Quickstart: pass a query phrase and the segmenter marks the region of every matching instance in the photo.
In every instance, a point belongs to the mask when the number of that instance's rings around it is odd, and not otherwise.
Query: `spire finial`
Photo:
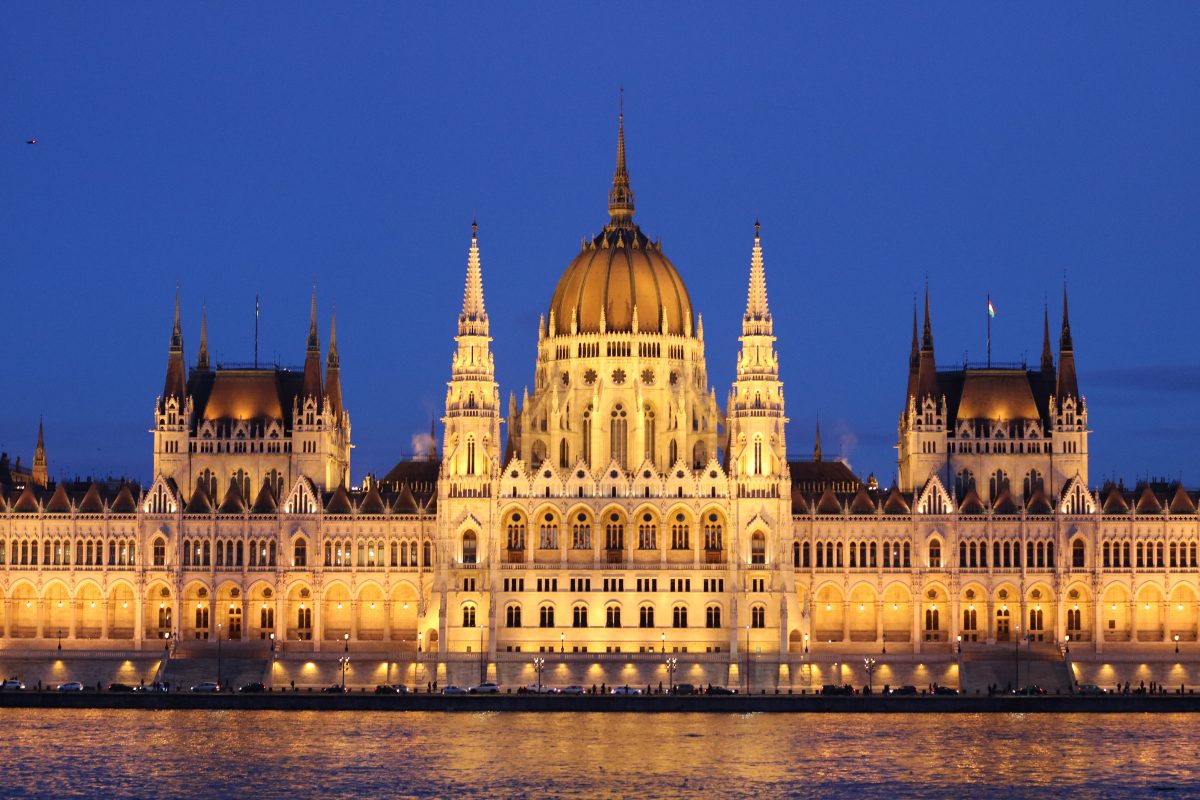
[[[614,172],[612,188],[609,195],[609,208],[612,225],[627,224],[634,214],[634,195],[631,187],[627,168],[623,119],[623,86],[620,93],[619,109],[618,141],[616,167]]]
[[[933,340],[931,326],[931,322],[928,279],[926,279],[924,303],[924,317],[923,332],[922,349],[927,349],[932,350],[933,346]]]
[[[919,364],[919,351],[920,347],[918,335],[918,313],[916,297],[914,292],[913,301],[912,330],[912,339],[910,357],[910,368],[916,370]]]
[[[1063,290],[1063,308],[1062,327],[1060,339],[1060,349],[1072,349],[1072,339],[1070,329],[1068,306],[1067,286],[1064,279]]]
[[[1049,330],[1048,303],[1044,303],[1043,344],[1041,358],[1041,368],[1043,372],[1052,372],[1054,368],[1053,357],[1051,347]]]
[[[484,302],[481,261],[477,233],[478,227],[477,222],[473,219],[463,303],[459,326],[459,334],[474,334],[487,335],[488,323]]]
[[[209,357],[207,337],[206,310],[206,305],[202,305],[202,316],[200,338],[197,360],[197,370],[206,371],[209,369]]]
[[[310,325],[307,343],[307,350],[319,351],[319,333],[317,327],[317,300],[316,285],[314,281],[312,291],[310,313]]]
[[[813,462],[822,462],[822,451],[819,415],[819,413],[816,418],[815,431],[815,439],[813,455]]]
[[[750,271],[747,304],[743,324],[743,335],[770,335],[772,330],[772,318],[769,310],[763,253],[761,243],[760,224],[756,218]]]
[[[183,347],[183,340],[181,326],[181,311],[180,288],[178,282],[177,283],[173,317],[173,325],[170,343],[170,351],[182,353]]]
[[[337,345],[336,316],[336,304],[334,304],[332,309],[331,322],[331,328],[329,350],[327,358],[327,365],[336,368],[340,362]]]

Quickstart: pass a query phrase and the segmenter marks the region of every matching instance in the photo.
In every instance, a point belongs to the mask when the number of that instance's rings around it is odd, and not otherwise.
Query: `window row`
[[[537,628],[556,628],[556,614],[554,605],[544,604],[537,608]],[[650,604],[643,604],[638,608],[637,627],[645,629],[657,627],[655,607]],[[612,628],[622,627],[622,607],[616,604],[610,604],[604,607],[603,627]],[[575,604],[571,610],[571,628],[589,628],[589,607],[585,604]],[[523,627],[523,607],[513,602],[505,607],[505,626],[511,628]],[[713,629],[722,627],[722,608],[717,605],[708,605],[704,612],[704,627]],[[671,609],[670,628],[688,628],[688,608],[684,605],[676,605]],[[764,628],[766,624],[766,609],[764,605],[756,604],[750,608],[750,624],[752,628]],[[463,627],[476,628],[477,610],[475,605],[468,604],[463,607]]]
[[[100,540],[84,539],[58,539],[41,542],[37,540],[13,540],[9,542],[0,539],[0,566],[68,566],[72,564],[79,566],[136,566],[136,543],[131,540],[110,540],[106,543]]]

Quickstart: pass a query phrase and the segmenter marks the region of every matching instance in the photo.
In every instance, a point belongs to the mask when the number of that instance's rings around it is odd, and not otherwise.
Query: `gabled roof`
[[[1054,513],[1054,509],[1043,490],[1037,489],[1030,497],[1027,503],[1026,508],[1027,513],[1042,515]]]
[[[413,494],[407,484],[403,484],[394,502],[392,511],[395,513],[408,514],[413,514],[419,512],[419,506]]]
[[[1196,514],[1196,507],[1195,503],[1187,493],[1182,484],[1177,486],[1176,491],[1171,501],[1169,509],[1171,514]]]
[[[884,514],[906,515],[911,513],[911,506],[905,499],[894,483],[883,505]]]
[[[974,486],[970,486],[959,506],[959,513],[965,515],[980,515],[986,513],[986,507],[979,494]]]
[[[850,513],[859,515],[866,514],[873,514],[876,509],[875,503],[867,491],[865,487],[860,487],[857,493],[854,497],[850,505]]]
[[[275,514],[278,510],[278,501],[269,481],[265,480],[254,502],[251,513],[256,514]]]
[[[13,504],[13,511],[19,513],[37,513],[39,510],[39,503],[31,485],[27,484],[20,495]]]
[[[1128,513],[1130,509],[1129,505],[1123,495],[1116,486],[1112,486],[1104,500],[1102,510],[1104,514],[1121,514]]]
[[[842,513],[842,506],[831,488],[827,488],[820,497],[817,503],[816,510],[817,514],[824,514],[826,515]]]
[[[45,510],[48,513],[70,513],[72,509],[71,501],[66,491],[65,484],[60,482],[56,488],[52,496],[46,505]]]
[[[360,514],[383,514],[386,510],[386,506],[375,485],[372,484],[359,506],[358,510]]]
[[[801,514],[807,514],[809,511],[809,505],[804,494],[798,486],[793,484],[791,491],[791,500],[792,514],[796,515]]]
[[[1146,484],[1137,501],[1135,509],[1136,513],[1140,514],[1161,513],[1162,507],[1149,484]]]
[[[326,504],[325,512],[331,514],[350,514],[353,510],[349,496],[344,484],[339,484],[336,490],[329,498]]]
[[[211,513],[213,509],[212,503],[205,490],[202,481],[198,479],[196,487],[185,509],[185,513],[192,514],[204,514]]]
[[[130,489],[128,484],[123,484],[120,490],[114,500],[110,509],[111,513],[134,513],[136,510],[136,502]]]
[[[997,514],[1011,515],[1020,514],[1020,509],[1014,499],[1010,490],[1006,487],[995,500],[993,504],[993,512]]]
[[[241,514],[246,512],[246,505],[239,486],[237,480],[231,480],[230,486],[225,495],[218,510],[218,513],[227,514]]]
[[[436,514],[437,508],[437,491],[431,493],[423,509],[423,513],[428,514]]]
[[[104,504],[99,492],[96,482],[92,482],[80,503],[78,509],[79,513],[104,513]]]

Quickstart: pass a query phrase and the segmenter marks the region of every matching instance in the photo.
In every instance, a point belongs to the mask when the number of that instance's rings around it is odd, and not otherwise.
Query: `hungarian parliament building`
[[[1065,292],[1055,354],[1047,314],[1039,365],[937,367],[928,290],[922,320],[914,313],[907,385],[897,424],[897,481],[886,487],[815,450],[811,459],[788,458],[788,420],[768,294],[766,263],[758,224],[753,229],[736,375],[723,407],[708,382],[704,330],[680,272],[635,221],[622,121],[606,226],[582,245],[563,272],[539,324],[533,389],[502,406],[494,366],[478,234],[473,225],[439,441],[433,453],[351,486],[351,419],[342,393],[335,318],[323,353],[314,296],[303,369],[223,367],[210,361],[203,321],[195,361],[187,360],[177,297],[162,391],[154,402],[152,483],[51,481],[41,434],[31,467],[0,459],[0,635],[4,647],[46,647],[92,639],[101,649],[149,649],[162,641],[273,640],[291,652],[341,651],[352,644],[450,657],[457,653],[691,653],[720,658],[842,652],[949,653],[962,641],[981,646],[1032,639],[1096,653],[1197,641],[1200,525],[1196,493],[1167,483],[1094,486],[1089,483],[1088,408],[1078,380]]]

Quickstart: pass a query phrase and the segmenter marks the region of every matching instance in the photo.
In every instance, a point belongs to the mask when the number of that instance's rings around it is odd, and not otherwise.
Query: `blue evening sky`
[[[0,448],[31,459],[38,416],[44,413],[52,475],[123,474],[150,479],[152,402],[162,388],[174,290],[181,283],[188,360],[195,359],[201,304],[208,306],[210,346],[219,361],[252,359],[254,293],[262,296],[262,353],[288,364],[302,363],[311,283],[318,284],[323,345],[336,302],[345,396],[354,427],[353,479],[387,470],[442,411],[472,215],[477,213],[498,374],[505,400],[533,380],[537,320],[580,240],[603,226],[614,155],[618,87],[624,86],[630,164],[639,221],[679,268],[704,319],[710,378],[723,405],[732,378],[755,217],[762,219],[769,289],[787,392],[790,451],[807,454],[819,413],[827,455],[843,454],[857,471],[890,482],[907,365],[913,299],[929,277],[938,363],[984,358],[986,292],[994,300],[993,358],[1037,360],[1044,298],[1049,298],[1056,346],[1063,275],[1069,280],[1081,388],[1090,406],[1092,480],[1160,475],[1200,484],[1200,357],[1197,352],[1200,244],[1200,6],[1193,3],[454,4],[438,3],[6,3],[0,7],[0,309],[6,344],[0,383]]]

